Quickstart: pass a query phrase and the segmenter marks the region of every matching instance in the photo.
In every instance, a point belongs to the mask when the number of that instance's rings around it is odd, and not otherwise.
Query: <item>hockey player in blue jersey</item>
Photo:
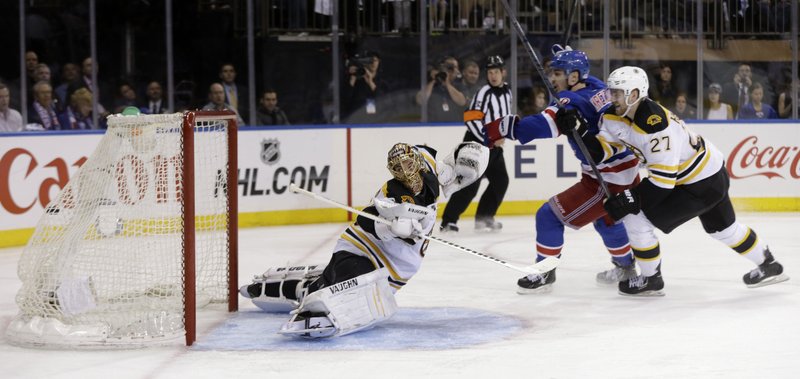
[[[611,255],[614,268],[597,274],[597,282],[611,285],[635,276],[636,272],[631,248],[624,226],[608,217],[603,206],[604,193],[572,135],[566,135],[567,139],[575,154],[582,164],[582,176],[580,182],[552,197],[537,210],[536,217],[536,236],[537,262],[552,256],[559,257],[564,243],[564,226],[577,230],[591,222]],[[556,91],[561,107],[554,103],[538,114],[526,116],[521,119],[515,115],[510,115],[487,124],[484,130],[490,145],[494,141],[504,138],[514,139],[524,144],[536,139],[555,138],[560,135],[557,123],[557,113],[569,112],[574,113],[587,120],[591,127],[587,133],[598,133],[597,121],[610,105],[610,96],[604,82],[597,78],[589,75],[589,60],[584,52],[554,44],[548,79]],[[639,183],[638,160],[630,151],[624,151],[596,164],[611,193],[618,193]],[[556,279],[555,269],[543,274],[531,274],[518,280],[518,294],[549,292]]]

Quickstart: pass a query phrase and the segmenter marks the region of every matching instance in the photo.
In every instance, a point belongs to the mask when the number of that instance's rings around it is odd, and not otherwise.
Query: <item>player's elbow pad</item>
[[[589,152],[591,157],[594,162],[601,162],[604,157],[604,151],[600,142],[593,134],[588,133],[583,135],[581,139]]]

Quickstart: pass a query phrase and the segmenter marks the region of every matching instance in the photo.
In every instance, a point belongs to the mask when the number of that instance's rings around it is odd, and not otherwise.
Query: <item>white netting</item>
[[[91,156],[46,210],[20,259],[18,273],[23,285],[16,298],[21,313],[6,330],[9,340],[20,344],[53,346],[136,345],[175,339],[184,336],[183,301],[183,231],[182,166],[183,156],[182,114],[167,115],[113,116],[109,119],[107,132]],[[228,157],[227,119],[214,119],[195,123],[195,213],[197,304],[227,301],[228,266],[228,205],[226,191]]]

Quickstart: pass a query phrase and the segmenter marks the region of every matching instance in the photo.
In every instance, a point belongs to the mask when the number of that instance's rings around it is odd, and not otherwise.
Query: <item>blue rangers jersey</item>
[[[611,107],[611,99],[610,92],[602,81],[590,75],[584,82],[587,86],[577,91],[561,91],[558,95],[560,103],[567,109],[577,109],[580,114],[587,122],[590,135],[596,135],[599,131],[598,124],[604,112]],[[525,144],[535,139],[555,138],[560,135],[555,122],[558,108],[554,102],[540,113],[524,117],[515,128],[514,135],[520,143]],[[638,173],[638,162],[635,156],[628,150],[623,150],[601,162],[595,162],[605,181],[620,185],[627,185],[634,181]],[[594,174],[572,135],[567,135],[568,141],[575,155],[581,161],[583,173],[595,178]]]

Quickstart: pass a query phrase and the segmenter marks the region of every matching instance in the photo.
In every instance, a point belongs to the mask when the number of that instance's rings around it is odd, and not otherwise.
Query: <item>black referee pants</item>
[[[487,169],[482,177],[488,179],[489,184],[479,201],[478,207],[476,213],[476,220],[487,219],[493,219],[503,199],[509,184],[509,179],[503,154],[503,149],[500,147],[496,147],[490,150],[490,155]],[[456,224],[460,216],[467,208],[472,200],[477,194],[482,178],[469,185],[454,193],[448,201],[442,217],[442,225],[449,223]]]

